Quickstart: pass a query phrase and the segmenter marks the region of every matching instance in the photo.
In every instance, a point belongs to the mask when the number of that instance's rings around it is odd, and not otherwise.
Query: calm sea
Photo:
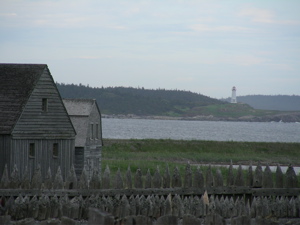
[[[103,138],[122,139],[164,139],[187,140],[205,140],[228,141],[240,141],[263,142],[300,142],[300,123],[279,123],[275,122],[271,123],[259,122],[238,122],[204,121],[192,121],[170,120],[159,120],[137,119],[121,119],[103,118],[102,121]]]

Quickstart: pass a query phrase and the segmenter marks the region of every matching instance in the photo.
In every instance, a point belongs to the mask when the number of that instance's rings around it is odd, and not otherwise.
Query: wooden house
[[[84,166],[90,178],[93,170],[96,169],[101,173],[101,161],[102,139],[102,132],[101,115],[100,110],[96,101],[91,99],[63,99],[66,108],[70,118],[77,133],[75,141],[75,169],[78,177],[81,173]]]
[[[40,165],[42,176],[45,177],[50,167],[53,177],[56,173],[59,165],[63,176],[65,179],[74,161],[74,156],[75,138],[76,132],[65,108],[58,90],[50,73],[48,66],[44,64],[0,64],[0,174],[2,175],[6,163],[10,174],[15,164],[21,176],[27,168],[31,178],[36,168]]]

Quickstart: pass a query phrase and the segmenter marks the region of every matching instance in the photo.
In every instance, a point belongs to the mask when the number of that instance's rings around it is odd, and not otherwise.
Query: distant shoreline
[[[135,119],[168,120],[175,120],[196,121],[219,121],[240,122],[274,122],[295,123],[300,123],[300,112],[292,112],[288,113],[281,113],[273,115],[259,117],[257,116],[245,116],[237,118],[227,117],[216,117],[212,115],[201,115],[193,117],[182,117],[160,116],[141,116],[132,114],[124,115],[121,114],[117,115],[112,115],[102,114],[102,118],[106,118],[127,119]]]

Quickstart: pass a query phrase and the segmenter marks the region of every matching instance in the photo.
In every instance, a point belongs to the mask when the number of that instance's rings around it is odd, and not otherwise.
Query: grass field
[[[134,140],[112,140],[104,140],[102,160],[102,170],[103,172],[107,164],[114,173],[118,168],[125,173],[129,165],[133,173],[139,167],[145,175],[148,168],[153,175],[157,165],[160,169],[161,173],[165,170],[167,163],[171,172],[177,166],[182,172],[188,162],[198,164],[229,164],[231,160],[235,164],[243,164],[248,165],[252,161],[255,166],[259,160],[263,164],[275,165],[278,163],[281,165],[300,165],[300,143],[269,143],[247,142],[237,142],[229,141],[225,142],[213,141],[200,141],[194,140],[190,141],[176,140],[156,140],[152,139]]]

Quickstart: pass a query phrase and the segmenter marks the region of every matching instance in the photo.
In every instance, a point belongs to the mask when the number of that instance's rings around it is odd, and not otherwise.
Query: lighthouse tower
[[[236,88],[237,87],[233,86],[232,91],[231,103],[237,103],[236,96]]]

